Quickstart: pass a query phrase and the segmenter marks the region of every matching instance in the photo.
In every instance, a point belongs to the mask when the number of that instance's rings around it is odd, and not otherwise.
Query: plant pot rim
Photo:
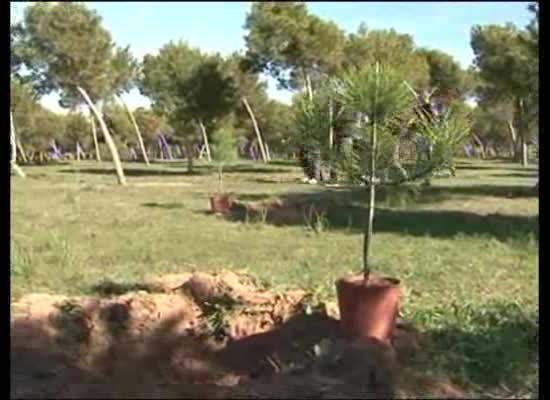
[[[210,198],[227,198],[233,196],[233,193],[227,193],[223,192],[225,193],[215,193],[210,196]]]
[[[367,286],[375,286],[396,287],[400,286],[401,280],[397,278],[388,276],[375,274],[371,273],[367,282]],[[363,273],[358,273],[354,274],[349,274],[339,278],[336,282],[337,285],[341,285],[343,284],[357,286],[365,286],[364,281],[364,277]]]

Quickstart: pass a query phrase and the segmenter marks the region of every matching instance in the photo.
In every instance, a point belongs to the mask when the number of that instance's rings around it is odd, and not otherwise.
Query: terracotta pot
[[[395,328],[398,311],[400,291],[400,281],[396,279],[371,275],[365,285],[362,274],[341,278],[336,283],[338,302],[340,313],[341,327],[345,334],[354,339],[365,338],[374,338],[384,342],[390,340]]]
[[[230,196],[225,194],[216,194],[212,196],[211,195],[210,200],[211,208],[212,212],[217,213],[224,213],[228,211],[231,207],[232,202]]]

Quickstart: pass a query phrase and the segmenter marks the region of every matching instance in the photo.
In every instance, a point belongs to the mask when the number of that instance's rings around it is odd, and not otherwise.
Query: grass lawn
[[[150,276],[185,271],[245,270],[265,283],[278,288],[305,288],[321,298],[334,298],[334,279],[349,271],[361,269],[362,222],[366,214],[365,202],[367,195],[363,191],[342,187],[324,187],[299,183],[302,171],[290,164],[278,161],[268,165],[244,162],[225,167],[224,186],[239,199],[249,201],[278,197],[298,199],[325,206],[323,213],[287,221],[219,217],[209,214],[208,196],[217,188],[216,166],[198,165],[194,175],[186,174],[185,162],[154,163],[151,167],[133,163],[125,164],[129,185],[119,188],[110,163],[86,162],[24,168],[28,179],[11,178],[11,301],[31,292],[70,294],[94,293],[101,282],[137,283]],[[456,178],[435,179],[431,188],[423,189],[413,186],[380,190],[373,253],[375,271],[402,279],[403,287],[402,317],[426,333],[430,340],[409,362],[430,374],[442,375],[476,393],[507,395],[533,394],[538,388],[538,196],[529,190],[537,182],[537,170],[501,161],[476,161],[460,160]]]

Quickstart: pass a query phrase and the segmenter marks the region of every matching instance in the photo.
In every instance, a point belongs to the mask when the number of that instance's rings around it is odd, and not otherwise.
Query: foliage
[[[212,158],[218,162],[223,163],[231,161],[235,161],[237,158],[237,151],[235,134],[230,128],[226,127],[222,127],[213,131],[212,135],[211,144]]]
[[[368,30],[364,24],[361,24],[356,33],[351,33],[348,38],[345,48],[345,56],[344,67],[350,68],[358,68],[378,62],[384,65],[391,67],[399,72],[408,79],[410,84],[419,89],[426,87],[430,80],[430,70],[426,59],[423,54],[416,49],[413,39],[410,35],[397,33],[394,29],[386,30]]]
[[[25,63],[34,74],[35,79],[46,92],[56,89],[61,90],[61,98],[69,99],[72,106],[81,101],[76,87],[81,86],[95,102],[111,93],[113,86],[112,61],[113,53],[113,45],[110,33],[101,26],[101,17],[82,3],[74,2],[43,3],[39,2],[28,6],[25,10],[24,25],[25,29],[24,52]]]
[[[473,83],[470,75],[462,69],[459,63],[450,55],[438,50],[430,49],[421,49],[419,53],[425,56],[429,67],[429,77],[430,75],[429,87],[436,90],[434,94],[437,98],[445,104],[458,99],[462,99],[469,95],[473,89]]]
[[[295,89],[304,85],[306,74],[316,81],[316,75],[330,73],[340,64],[344,40],[344,35],[336,25],[309,14],[304,2],[257,2],[252,5],[251,11],[247,16],[245,27],[249,32],[245,38],[247,49],[247,59],[250,65],[257,71],[265,71],[277,79],[282,87]],[[328,48],[325,43],[332,43]]]
[[[88,118],[81,113],[77,112],[71,112],[64,117],[65,121],[65,130],[62,137],[59,141],[62,146],[72,147],[78,142],[83,149],[87,149],[88,151],[92,151],[94,146],[92,134],[92,128]]]
[[[202,56],[199,50],[192,48],[186,43],[182,41],[175,42],[171,41],[159,50],[158,54],[154,55],[149,54],[145,55],[142,64],[141,78],[138,83],[138,87],[142,95],[147,96],[152,102],[152,109],[162,115],[169,117],[173,117],[179,97],[176,83],[185,81],[189,78],[195,68],[202,61]]]

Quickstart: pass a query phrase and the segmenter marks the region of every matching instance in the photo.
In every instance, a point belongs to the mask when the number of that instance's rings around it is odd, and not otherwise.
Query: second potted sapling
[[[233,160],[236,156],[236,151],[234,139],[231,131],[227,130],[219,130],[214,133],[212,142],[213,157],[218,163],[218,179],[217,192],[210,197],[210,203],[212,212],[217,213],[225,213],[231,208],[232,202],[231,196],[229,193],[225,193],[223,182],[223,167],[225,162]]]

